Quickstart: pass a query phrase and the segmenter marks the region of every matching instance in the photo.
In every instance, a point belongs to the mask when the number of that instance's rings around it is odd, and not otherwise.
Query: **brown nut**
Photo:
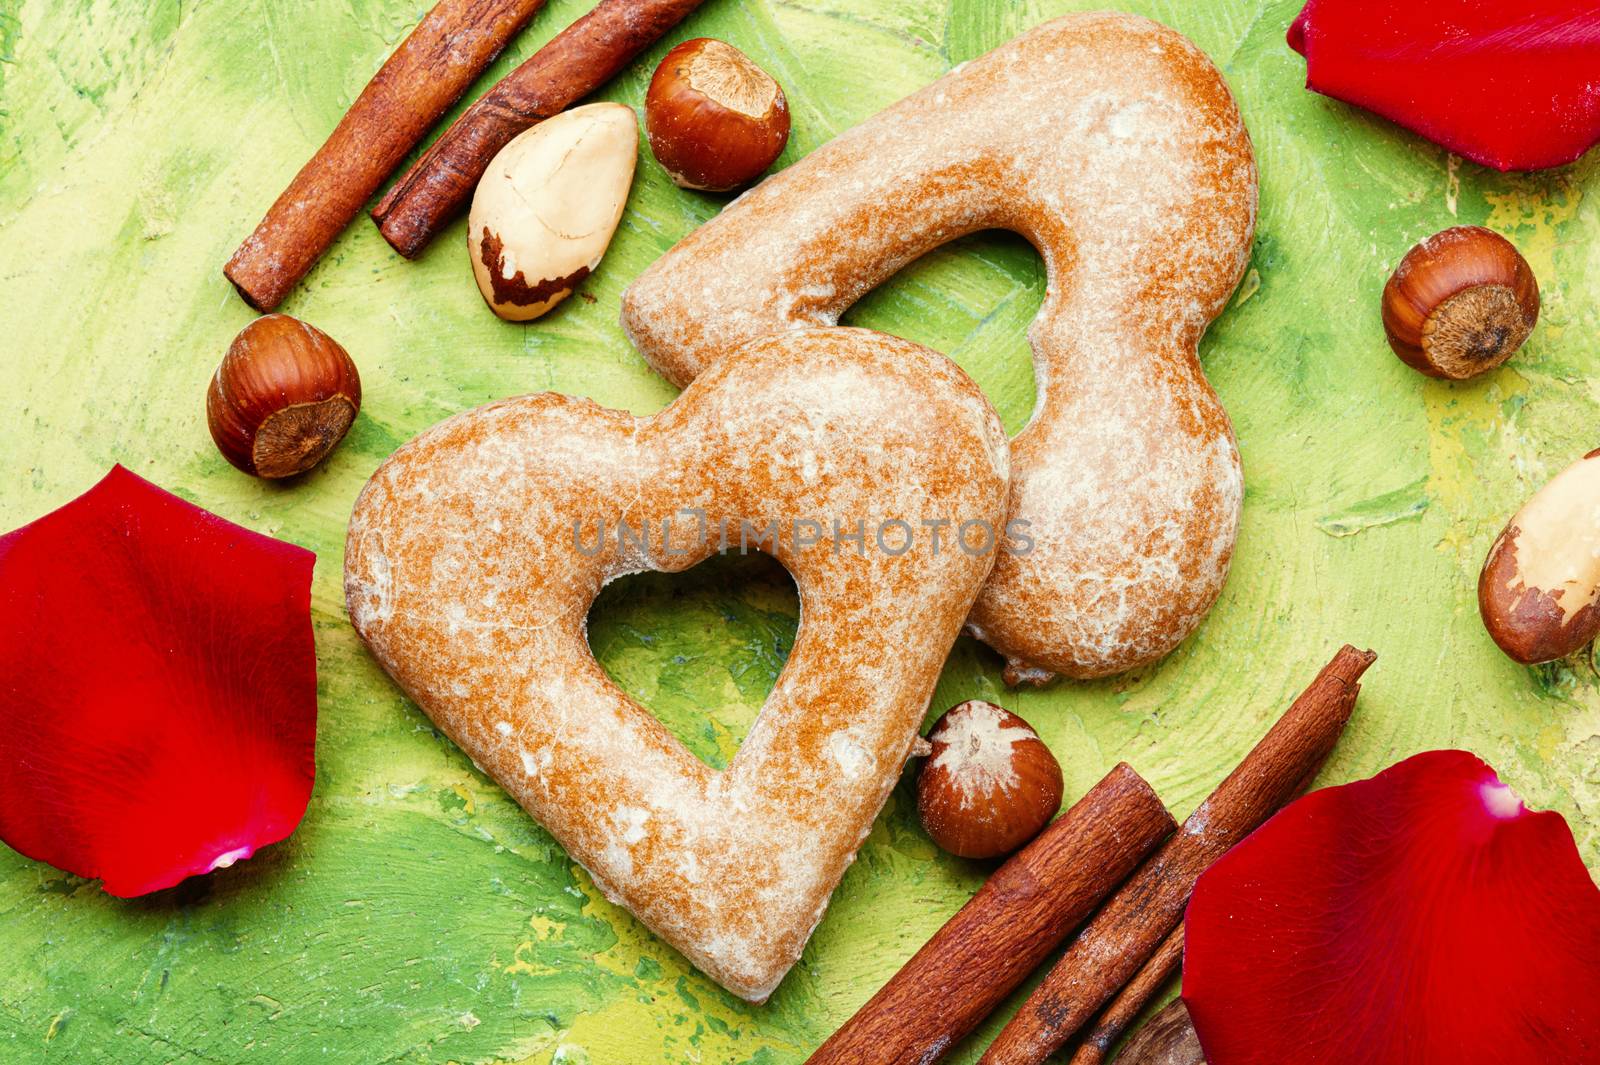
[[[1489,635],[1509,657],[1528,665],[1564,657],[1593,640],[1600,631],[1600,463],[1599,448],[1558,474],[1528,500],[1502,531],[1487,555],[1478,586],[1480,612]]]
[[[620,221],[632,182],[638,151],[637,121],[630,107],[615,103],[594,103],[563,112],[515,137],[494,157],[475,191],[469,215],[468,236],[471,263],[481,294],[495,314],[511,322],[538,318],[566,298],[598,266]]]
[[[708,191],[727,191],[751,182],[773,163],[785,146],[791,128],[785,95],[774,79],[733,46],[715,39],[700,38],[681,43],[666,54],[653,77],[646,96],[646,128],[652,151],[674,182],[683,187]]]
[[[918,777],[918,809],[923,825],[935,842],[952,853],[965,858],[989,858],[1007,854],[1031,840],[1059,810],[1064,790],[1060,765],[1031,727],[1019,717],[998,706],[975,699],[958,705],[941,716],[930,733],[931,751]]]
[[[1537,321],[1540,305],[1537,281],[1525,259],[1509,241],[1490,230],[1472,225],[1451,228],[1423,240],[1408,252],[1385,285],[1382,308],[1383,323],[1392,349],[1407,364],[1428,376],[1458,380],[1472,377],[1502,364],[1523,345]]]
[[[1131,1038],[1115,1060],[1117,1065],[1207,1065],[1205,1056],[1185,1005],[1181,999],[1172,1002],[1157,1013]]]
[[[234,339],[214,375],[207,392],[207,420],[214,442],[225,458],[243,472],[274,480],[299,474],[318,464],[344,437],[360,409],[361,389],[358,371],[345,349],[322,331],[285,314],[271,314],[252,321]]]

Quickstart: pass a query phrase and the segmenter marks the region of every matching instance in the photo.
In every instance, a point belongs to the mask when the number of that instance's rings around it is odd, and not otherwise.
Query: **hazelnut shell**
[[[787,142],[791,123],[786,99],[778,83],[735,47],[715,39],[699,38],[684,42],[668,52],[654,74],[646,96],[646,129],[652,152],[677,185],[687,188],[716,192],[727,191],[752,182],[776,160]]]
[[[1064,782],[1058,762],[1026,721],[1002,708],[976,699],[953,707],[936,722],[929,735],[931,751],[920,771],[918,781],[918,811],[925,828],[938,845],[958,856],[976,859],[998,857],[1018,849],[1039,833],[1060,808]]]
[[[1391,348],[1404,363],[1431,377],[1459,380],[1476,376],[1505,362],[1523,345],[1537,322],[1540,304],[1537,282],[1525,259],[1509,241],[1489,229],[1461,225],[1433,235],[1410,249],[1385,286],[1382,305],[1383,323]]]
[[[287,315],[274,313],[254,320],[235,337],[214,375],[207,391],[207,421],[213,440],[224,457],[241,471],[271,480],[304,473],[323,459],[345,436],[360,409],[361,395],[360,375],[345,349],[321,330]]]

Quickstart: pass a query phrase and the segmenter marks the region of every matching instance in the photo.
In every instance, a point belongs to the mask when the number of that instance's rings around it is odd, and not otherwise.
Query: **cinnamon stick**
[[[1083,931],[979,1061],[979,1065],[1037,1065],[1066,1043],[1101,1006],[1133,977],[1180,922],[1195,881],[1206,868],[1289,800],[1331,751],[1348,720],[1359,689],[1357,681],[1377,656],[1345,645],[1263,739],[1185,823],[1182,829],[1136,872]]]
[[[811,1056],[807,1065],[896,1065],[932,1062],[983,1020],[1176,825],[1152,789],[1127,764],[1119,764],[1066,813],[1000,868],[969,901],[858,1012]]]
[[[1176,999],[1162,1009],[1134,1035],[1116,1059],[1117,1065],[1208,1065],[1205,1056],[1185,1005],[1181,999]]]
[[[301,170],[225,266],[224,273],[248,303],[262,311],[274,309],[306,273],[430,127],[451,106],[546,0],[440,0],[377,72],[319,150]]]
[[[701,4],[704,0],[603,0],[590,13],[569,26],[470,107],[394,185],[371,213],[386,241],[403,256],[414,259],[436,233],[463,207],[492,158],[514,137],[594,91]]]
[[[1100,1015],[1088,1035],[1083,1038],[1069,1065],[1103,1065],[1112,1048],[1138,1017],[1146,1005],[1158,995],[1170,977],[1178,973],[1182,963],[1184,946],[1184,925],[1181,921],[1145,965],[1122,989]],[[1317,772],[1314,768],[1294,789],[1293,796],[1297,797],[1309,788]]]
[[[1184,926],[1180,923],[1145,965],[1117,995],[1101,1014],[1093,1028],[1070,1060],[1069,1065],[1103,1065],[1111,1049],[1137,1018],[1147,1004],[1158,994],[1169,978],[1179,971],[1183,956]]]

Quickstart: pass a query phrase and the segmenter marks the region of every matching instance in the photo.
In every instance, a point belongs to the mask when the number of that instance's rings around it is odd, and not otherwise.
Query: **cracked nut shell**
[[[1592,451],[1553,478],[1527,501],[1496,539],[1487,556],[1478,585],[1480,612],[1486,629],[1499,647],[1517,663],[1532,664],[1561,658],[1584,646],[1600,634],[1600,511],[1600,450]]]
[[[529,321],[542,315],[566,298],[600,264],[620,220],[634,175],[638,144],[637,121],[630,107],[610,102],[586,105],[558,114],[515,137],[494,157],[476,189],[469,214],[468,237],[471,264],[481,294],[495,314],[509,321]]]

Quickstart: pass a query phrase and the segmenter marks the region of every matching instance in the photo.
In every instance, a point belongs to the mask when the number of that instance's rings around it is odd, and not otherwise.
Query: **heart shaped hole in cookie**
[[[1033,413],[1037,399],[1033,359],[1026,332],[1041,309],[1048,279],[1040,254],[1026,238],[1006,230],[984,230],[942,245],[911,262],[844,312],[840,324],[870,328],[908,339],[948,355],[979,384],[999,415],[1008,435],[1014,437],[1025,427]]]
[[[775,558],[756,552],[741,556],[736,549],[677,573],[647,572],[621,577],[606,586],[589,610],[587,630],[590,649],[610,679],[657,718],[690,752],[714,769],[723,771],[739,748],[788,659],[798,627],[799,603],[795,580]]]

